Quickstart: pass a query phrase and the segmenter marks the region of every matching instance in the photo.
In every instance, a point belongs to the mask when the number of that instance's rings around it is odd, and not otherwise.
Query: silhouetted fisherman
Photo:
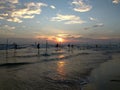
[[[40,44],[38,42],[37,46],[38,52],[38,56],[39,54]]]
[[[98,48],[98,45],[94,46],[97,48]]]
[[[59,46],[58,42],[55,47],[57,48],[58,51]]]
[[[70,46],[72,45],[68,44],[68,51],[70,51]]]

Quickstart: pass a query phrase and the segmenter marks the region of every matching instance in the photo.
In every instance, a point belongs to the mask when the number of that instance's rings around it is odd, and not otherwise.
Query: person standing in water
[[[68,51],[70,51],[70,46],[72,45],[68,44],[67,47],[68,45]]]
[[[55,47],[57,48],[57,52],[59,47],[59,46],[58,42]]]
[[[40,44],[38,42],[37,46],[38,52],[38,56],[39,54]]]

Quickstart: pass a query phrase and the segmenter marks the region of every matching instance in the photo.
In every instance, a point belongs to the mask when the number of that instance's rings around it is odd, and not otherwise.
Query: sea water
[[[46,48],[41,48],[38,54],[38,49],[29,47],[27,48],[17,49],[15,53],[13,49],[9,49],[7,55],[6,54],[6,50],[0,50],[0,90],[119,90],[120,88],[120,72],[119,70],[120,66],[119,55],[120,57],[119,49],[111,50],[105,50],[87,49],[83,50],[76,48],[72,50],[68,50],[67,48],[63,48],[58,50],[55,48],[48,48],[48,50],[47,55],[45,49]]]

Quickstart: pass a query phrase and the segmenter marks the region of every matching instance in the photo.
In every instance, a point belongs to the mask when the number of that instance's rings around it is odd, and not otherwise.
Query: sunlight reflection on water
[[[58,58],[64,58],[66,56],[62,54],[63,55],[59,55]]]
[[[59,78],[64,79],[66,74],[65,71],[65,63],[66,65],[65,61],[58,61],[57,66],[57,70],[58,74],[62,77]]]

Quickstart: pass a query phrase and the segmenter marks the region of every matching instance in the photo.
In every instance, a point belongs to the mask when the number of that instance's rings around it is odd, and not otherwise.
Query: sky
[[[48,40],[54,41],[57,39],[55,38],[60,38],[64,39],[64,42],[68,42],[70,41],[77,42],[81,41],[82,42],[93,39],[101,39],[105,40],[116,39],[120,40],[120,0],[0,0],[0,38],[25,38],[25,39],[29,38],[43,40],[47,39]]]

